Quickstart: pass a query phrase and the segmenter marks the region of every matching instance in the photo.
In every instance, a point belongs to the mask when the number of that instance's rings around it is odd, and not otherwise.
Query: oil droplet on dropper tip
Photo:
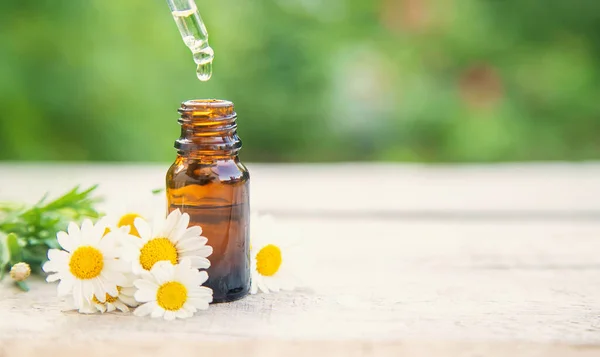
[[[196,5],[193,0],[179,1],[171,0],[167,0],[172,11],[172,15],[182,36],[183,41],[192,53],[194,61],[197,66],[196,72],[197,78],[201,81],[207,81],[211,78],[212,72],[212,64],[214,57],[214,52],[208,42],[208,33],[199,13]]]
[[[203,82],[207,81],[211,78],[212,74],[212,62],[210,62],[203,64],[199,64],[197,65],[196,74],[198,79]]]

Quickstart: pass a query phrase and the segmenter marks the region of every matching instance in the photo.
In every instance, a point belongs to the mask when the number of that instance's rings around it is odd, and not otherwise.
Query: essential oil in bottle
[[[207,81],[211,78],[212,72],[212,65],[214,57],[214,50],[209,46],[208,39],[208,33],[194,0],[167,0],[173,16],[185,44],[192,52],[194,61],[197,65],[196,74],[200,81]]]
[[[214,302],[222,302],[240,299],[249,292],[250,284],[249,231],[249,173],[238,157],[238,153],[241,148],[241,142],[237,134],[236,114],[232,102],[219,100],[192,100],[183,103],[179,111],[180,115],[181,137],[174,143],[179,155],[168,171],[166,179],[169,212],[178,209],[190,215],[190,226],[197,225],[201,226],[209,245],[213,247],[213,253],[209,258],[211,266],[208,270],[209,278],[206,285],[213,289]]]

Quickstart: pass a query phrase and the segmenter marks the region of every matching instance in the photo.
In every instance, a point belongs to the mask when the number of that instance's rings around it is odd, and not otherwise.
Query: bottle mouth
[[[213,99],[195,99],[193,100],[188,100],[182,103],[181,109],[192,109],[196,110],[201,109],[216,109],[229,108],[233,108],[233,103],[227,100]]]
[[[214,99],[197,99],[183,102],[178,110],[181,116],[178,121],[182,127],[181,137],[175,142],[175,146],[181,154],[190,155],[208,156],[223,155],[234,155],[241,147],[241,142],[238,137],[236,131],[237,126],[236,121],[237,116],[234,110],[234,106],[231,101]]]
[[[182,103],[178,111],[181,115],[181,120],[186,121],[188,120],[199,124],[208,120],[210,121],[215,120],[227,120],[234,119],[236,115],[234,110],[234,106],[231,101],[215,99],[196,99],[194,100],[189,100]]]

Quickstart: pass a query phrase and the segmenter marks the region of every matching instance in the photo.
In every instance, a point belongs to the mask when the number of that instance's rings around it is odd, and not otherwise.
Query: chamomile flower
[[[117,286],[118,294],[114,296],[106,294],[104,303],[102,302],[94,295],[90,301],[85,300],[83,305],[79,307],[79,312],[88,314],[92,313],[101,312],[101,313],[119,310],[123,312],[128,312],[130,307],[136,307],[138,304],[134,297],[134,293],[138,290],[133,285],[134,277],[130,274],[126,274],[128,283],[123,286]]]
[[[109,216],[105,216],[98,220],[99,221],[95,224],[104,226],[103,236],[111,232],[117,232],[121,233],[121,237],[130,233],[131,229],[129,225],[125,225],[119,226],[115,220]]]
[[[102,222],[106,224],[109,231],[120,230],[135,236],[139,237],[139,234],[134,225],[135,219],[140,218],[147,220],[152,218],[147,209],[141,209],[120,207],[116,209],[110,210],[106,216],[102,218]]]
[[[179,264],[173,265],[167,261],[161,261],[156,263],[149,272],[141,273],[141,279],[135,280],[134,284],[138,289],[134,296],[138,302],[143,303],[133,313],[137,316],[145,316],[150,315],[154,318],[162,317],[166,320],[191,317],[198,310],[206,310],[213,298],[213,293],[210,288],[202,286],[208,278],[207,272],[193,268],[189,259],[183,258]]]
[[[259,290],[265,293],[274,292],[281,290],[294,290],[296,283],[296,278],[291,267],[290,260],[288,255],[291,245],[287,242],[283,240],[280,232],[278,232],[276,224],[271,216],[263,216],[253,215],[251,223],[250,242],[251,265],[252,279],[251,293],[256,294]]]
[[[155,264],[160,261],[167,261],[173,264],[177,264],[184,258],[189,258],[192,266],[197,269],[206,269],[210,267],[210,261],[206,258],[211,255],[213,250],[211,246],[207,246],[207,238],[201,236],[202,230],[199,226],[188,227],[190,218],[187,213],[182,214],[178,209],[169,214],[168,218],[155,221],[152,229],[144,219],[136,218],[134,224],[142,239],[128,239],[123,248],[123,257],[132,264],[133,274],[140,274],[145,271],[150,271]]]
[[[90,220],[84,220],[80,228],[74,223],[69,224],[67,232],[59,232],[57,236],[58,242],[64,250],[52,249],[48,251],[49,261],[44,264],[43,270],[48,273],[52,273],[47,278],[48,283],[59,280],[58,289],[59,297],[72,294],[76,308],[82,307],[86,301],[91,301],[95,295],[100,302],[106,302],[106,296],[115,296],[119,294],[117,287],[127,285],[127,280],[124,274],[127,270],[127,265],[120,260],[117,248],[117,243],[120,237],[120,232],[111,232],[104,235],[105,226],[101,224],[94,225]]]

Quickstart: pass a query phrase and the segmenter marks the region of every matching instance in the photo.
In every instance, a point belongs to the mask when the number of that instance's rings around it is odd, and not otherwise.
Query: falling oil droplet
[[[212,48],[206,44],[204,47],[197,48],[197,47],[193,49],[193,55],[194,61],[197,65],[197,69],[196,72],[197,76],[200,81],[207,81],[211,78],[212,72],[212,65],[214,57],[214,52]]]
[[[211,78],[212,74],[212,62],[207,62],[209,63],[202,64],[198,64],[196,72],[197,78],[201,81],[207,81]]]

